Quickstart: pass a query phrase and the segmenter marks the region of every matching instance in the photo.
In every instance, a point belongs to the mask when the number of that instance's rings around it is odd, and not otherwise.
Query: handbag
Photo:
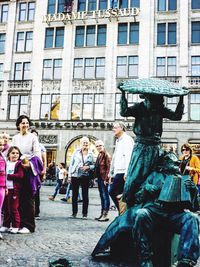
[[[90,169],[86,171],[84,171],[80,169],[79,168],[78,173],[79,177],[84,177],[84,176],[89,178],[91,180],[95,178],[95,171]],[[84,162],[84,160],[83,155],[81,150],[82,162],[83,162],[83,166],[88,166],[87,163]]]
[[[66,194],[67,186],[68,185],[62,185],[59,190],[59,194]]]

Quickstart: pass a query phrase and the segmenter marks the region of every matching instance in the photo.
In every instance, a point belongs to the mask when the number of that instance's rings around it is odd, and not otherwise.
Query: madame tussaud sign
[[[48,14],[44,16],[43,17],[43,21],[44,23],[57,22],[70,22],[78,20],[95,19],[100,19],[107,18],[111,19],[112,18],[125,17],[132,16],[134,17],[138,15],[140,10],[137,8],[130,8],[126,9],[114,9],[102,10],[98,10],[86,12],[87,11],[80,12],[64,13],[52,14]]]

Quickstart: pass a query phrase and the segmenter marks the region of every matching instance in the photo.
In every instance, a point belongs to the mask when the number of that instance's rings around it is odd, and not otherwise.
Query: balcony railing
[[[188,86],[191,88],[199,88],[200,90],[200,76],[188,76]]]
[[[32,88],[32,80],[9,80],[8,83],[9,90],[27,90],[25,91],[29,90],[29,92]]]
[[[181,81],[181,76],[156,76],[155,78],[166,80],[170,82],[176,83],[180,83]]]

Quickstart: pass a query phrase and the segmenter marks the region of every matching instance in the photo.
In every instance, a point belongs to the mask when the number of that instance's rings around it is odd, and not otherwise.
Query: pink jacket
[[[0,187],[6,187],[6,160],[4,155],[0,152]]]

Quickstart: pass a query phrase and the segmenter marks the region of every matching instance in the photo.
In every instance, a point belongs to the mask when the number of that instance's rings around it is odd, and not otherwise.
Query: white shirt
[[[7,161],[7,169],[6,167],[7,174],[13,174],[14,172],[15,167],[16,163],[16,162]],[[6,183],[6,185],[8,189],[12,189],[14,188],[13,181],[14,180],[7,180]]]
[[[38,156],[41,160],[41,150],[39,144],[38,138],[34,134],[30,133],[23,135],[19,133],[20,134],[16,134],[18,135],[13,136],[12,143],[13,146],[17,146],[20,150],[23,155],[28,159],[29,159],[34,156]]]
[[[124,173],[126,177],[130,160],[134,145],[134,141],[132,137],[125,133],[123,133],[121,137],[116,140],[116,144],[114,153],[112,158],[110,172],[110,176],[112,177],[119,173]]]

